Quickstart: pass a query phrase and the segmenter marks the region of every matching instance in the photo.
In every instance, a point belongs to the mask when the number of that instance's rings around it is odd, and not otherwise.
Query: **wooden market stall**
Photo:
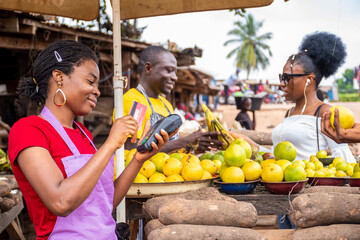
[[[101,82],[99,86],[101,93],[97,106],[91,114],[80,120],[91,130],[97,144],[101,144],[108,132],[112,121],[112,116],[114,105],[113,77],[113,58],[112,51],[113,40],[111,35],[96,32],[92,32],[47,21],[49,17],[24,13],[5,11],[0,11],[0,60],[1,66],[0,71],[1,75],[0,84],[3,90],[0,95],[0,114],[2,122],[7,124],[11,127],[19,118],[38,112],[39,109],[17,99],[16,88],[21,78],[30,75],[31,65],[38,53],[49,44],[59,39],[71,39],[84,43],[96,52],[99,57],[99,65]],[[179,92],[187,100],[190,94],[198,93],[211,95],[217,92],[210,85],[211,76],[188,66],[195,64],[195,57],[201,57],[201,48],[187,48],[181,51],[174,48],[172,52],[177,59],[179,68],[178,75],[178,80],[175,91]],[[129,82],[124,91],[137,86],[139,79],[137,71],[138,58],[142,51],[151,44],[126,38],[122,40],[122,60],[123,75],[127,76]],[[2,146],[6,148],[6,130],[1,134]],[[174,94],[169,97],[170,102],[175,103]]]

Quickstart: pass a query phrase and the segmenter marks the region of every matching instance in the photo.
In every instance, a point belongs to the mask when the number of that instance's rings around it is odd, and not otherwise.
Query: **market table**
[[[18,216],[24,207],[21,193],[18,189],[16,194],[15,194],[18,198],[19,202],[12,208],[10,210],[0,214],[0,233],[2,232],[6,229],[9,235],[10,235],[10,239],[16,239],[25,240],[25,238],[22,232],[19,221]]]
[[[226,195],[240,201],[245,201],[253,204],[256,209],[257,209],[258,215],[279,215],[288,214],[290,207],[290,202],[300,194],[282,195],[272,194],[265,190],[265,186],[258,185],[255,189],[253,193],[249,194],[239,195]],[[142,207],[143,203],[147,201],[148,198],[126,198],[126,216],[128,220],[135,219],[143,219]]]

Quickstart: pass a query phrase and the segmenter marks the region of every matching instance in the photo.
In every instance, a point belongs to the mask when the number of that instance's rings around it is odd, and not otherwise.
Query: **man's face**
[[[174,56],[170,53],[163,53],[158,56],[158,60],[155,64],[150,66],[150,76],[148,80],[151,87],[154,90],[159,94],[163,93],[161,94],[169,95],[174,87],[177,80],[176,72],[177,70],[177,62]]]

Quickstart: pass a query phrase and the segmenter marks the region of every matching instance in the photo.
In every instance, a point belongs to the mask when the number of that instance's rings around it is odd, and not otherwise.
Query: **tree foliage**
[[[269,55],[271,58],[272,54],[269,46],[266,42],[272,38],[272,33],[259,34],[259,30],[263,27],[263,21],[258,23],[250,13],[243,18],[242,17],[241,21],[234,22],[235,28],[227,33],[231,36],[235,37],[225,42],[224,46],[231,44],[236,44],[236,47],[230,51],[226,58],[230,58],[235,56],[235,61],[236,67],[247,70],[247,77],[249,77],[251,71],[257,71],[260,67],[265,70],[269,63]]]
[[[339,91],[344,90],[346,91],[353,90],[353,86],[354,70],[350,69],[346,69],[344,73],[342,74],[342,78],[337,79],[336,81]]]

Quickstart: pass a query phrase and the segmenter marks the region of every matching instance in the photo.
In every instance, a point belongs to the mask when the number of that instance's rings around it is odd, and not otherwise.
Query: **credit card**
[[[137,122],[139,127],[141,127],[146,114],[147,106],[144,105],[136,101],[133,101],[132,106],[131,104],[130,112],[129,114],[134,117],[134,118]]]

